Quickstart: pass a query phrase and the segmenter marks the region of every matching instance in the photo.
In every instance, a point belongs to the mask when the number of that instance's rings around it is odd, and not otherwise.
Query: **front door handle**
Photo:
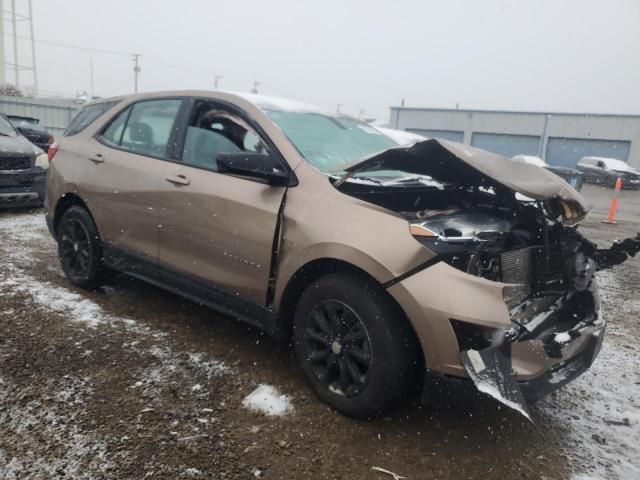
[[[98,153],[94,155],[89,157],[90,158],[88,159],[97,164],[98,163],[103,163],[105,160],[104,156],[102,154]]]
[[[166,181],[167,181],[175,185],[185,185],[185,186],[190,184],[190,180],[184,175],[180,174],[176,175],[171,175],[166,177]]]

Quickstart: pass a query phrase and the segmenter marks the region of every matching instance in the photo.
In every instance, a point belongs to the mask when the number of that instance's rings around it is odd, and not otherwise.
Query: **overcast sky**
[[[470,0],[466,1],[384,0],[250,0],[33,0],[36,39],[95,48],[141,54],[140,90],[212,88],[214,74],[222,75],[221,88],[248,91],[257,80],[260,93],[282,96],[334,108],[340,102],[345,112],[388,118],[388,107],[405,99],[407,106],[479,108],[593,112],[640,113],[640,0]],[[39,43],[36,47],[41,90],[70,94],[90,89],[90,59],[93,55],[95,95],[105,96],[133,91],[133,64],[129,56],[86,52]],[[28,62],[28,41],[19,40],[20,52]],[[7,61],[11,61],[11,44],[6,43]],[[29,36],[24,23],[20,34]],[[5,33],[11,27],[5,18]]]

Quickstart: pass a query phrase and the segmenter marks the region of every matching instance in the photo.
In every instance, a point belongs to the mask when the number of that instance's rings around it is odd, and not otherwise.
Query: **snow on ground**
[[[637,338],[623,325],[610,318],[602,351],[589,371],[559,392],[555,398],[548,398],[540,403],[541,409],[559,423],[568,423],[571,447],[568,454],[576,473],[575,480],[639,479],[640,474],[640,351]],[[632,319],[640,310],[640,299],[622,300],[618,292],[622,289],[615,271],[608,270],[598,274],[604,301],[623,302],[619,312]]]
[[[16,480],[24,478],[58,478],[63,471],[69,478],[83,479],[92,477],[86,471],[107,471],[114,465],[107,457],[107,447],[105,441],[85,431],[80,425],[82,409],[89,397],[93,395],[93,389],[88,380],[66,376],[60,381],[53,380],[46,387],[52,394],[47,400],[33,399],[24,404],[14,397],[29,398],[24,389],[19,389],[5,383],[0,391],[0,404],[4,405],[0,412],[0,424],[11,431],[19,434],[21,442],[12,446],[21,456],[13,455],[0,449],[0,478],[7,480]],[[41,458],[29,447],[43,437],[51,440],[50,449],[56,452],[55,457]],[[34,392],[42,386],[33,386]]]
[[[268,416],[283,416],[293,412],[294,408],[288,396],[280,393],[276,388],[270,385],[260,384],[255,390],[245,397],[242,403],[244,407],[252,411],[262,413]]]

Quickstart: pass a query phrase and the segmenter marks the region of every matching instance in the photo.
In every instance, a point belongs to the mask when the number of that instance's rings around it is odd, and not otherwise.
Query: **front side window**
[[[186,164],[215,171],[217,167],[216,159],[219,154],[230,154],[243,152],[260,153],[267,153],[267,147],[258,134],[243,120],[208,102],[201,102],[195,106],[186,134],[182,157],[182,161]]]
[[[102,134],[102,138],[106,143],[138,154],[161,158],[165,158],[168,143],[174,128],[175,121],[182,102],[182,100],[176,99],[167,100],[162,98],[161,100],[146,100],[134,104],[117,115]]]
[[[326,173],[335,172],[342,165],[390,148],[398,145],[377,130],[364,123],[349,117],[343,117],[331,116],[318,113],[274,110],[266,110],[267,115],[274,121],[307,161],[320,170]]]

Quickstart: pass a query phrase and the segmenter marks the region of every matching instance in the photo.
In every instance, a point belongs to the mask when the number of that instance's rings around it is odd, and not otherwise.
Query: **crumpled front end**
[[[621,263],[640,250],[640,237],[627,239],[607,249],[600,249],[581,235],[575,225],[587,215],[591,207],[585,198],[563,180],[542,168],[518,162],[468,146],[442,140],[428,140],[411,146],[390,149],[346,167],[333,184],[344,193],[391,210],[407,219],[409,234],[434,255],[429,261],[386,283],[386,287],[408,316],[422,345],[427,369],[448,377],[471,378],[477,388],[527,415],[526,401],[534,401],[575,378],[589,367],[600,349],[606,325],[601,315],[595,271]],[[404,177],[384,179],[385,171],[401,172]]]
[[[600,311],[600,301],[595,271],[620,263],[640,250],[640,239],[628,239],[608,249],[599,249],[573,229],[559,224],[547,225],[539,238],[530,238],[517,248],[507,237],[514,234],[513,228],[485,220],[481,222],[493,231],[504,230],[499,236],[485,235],[482,242],[468,240],[463,242],[447,240],[434,222],[417,222],[439,234],[422,241],[437,243],[441,252],[427,267],[389,288],[389,292],[404,306],[421,340],[428,370],[448,376],[470,378],[478,389],[528,416],[527,405],[570,382],[589,368],[600,351],[606,326]],[[450,214],[448,220],[440,219],[440,227],[466,235]],[[519,241],[527,237],[521,232],[516,232]]]

